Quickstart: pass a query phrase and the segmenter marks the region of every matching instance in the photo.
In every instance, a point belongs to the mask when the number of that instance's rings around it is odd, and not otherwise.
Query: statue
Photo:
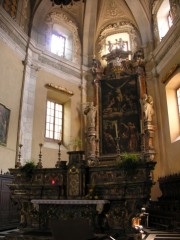
[[[90,102],[86,107],[84,110],[84,114],[87,115],[87,125],[88,129],[89,127],[91,128],[95,128],[96,113],[97,109],[96,106],[93,105],[93,102]]]
[[[101,66],[101,62],[99,60],[95,59],[93,59],[92,68],[92,72],[95,77],[94,81],[96,82],[100,80],[101,80],[103,73],[103,67]]]
[[[152,122],[150,121],[152,121],[152,117],[154,114],[153,103],[153,99],[150,95],[144,94],[143,98],[142,99],[143,109],[145,120],[146,121]]]

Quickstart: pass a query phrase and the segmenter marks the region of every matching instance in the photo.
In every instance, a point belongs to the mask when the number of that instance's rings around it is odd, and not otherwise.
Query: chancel
[[[0,69],[1,73],[0,84],[0,159],[1,163],[0,186],[0,236],[6,240],[32,239],[37,240],[83,240],[92,239],[139,240],[180,239],[180,191],[180,164],[179,160],[180,150],[180,33],[180,4],[178,0],[85,0],[12,0],[2,0],[0,4]]]

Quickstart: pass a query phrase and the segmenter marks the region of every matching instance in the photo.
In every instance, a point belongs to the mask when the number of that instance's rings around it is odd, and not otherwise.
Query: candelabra
[[[58,153],[58,161],[57,161],[55,166],[56,168],[60,167],[61,157],[61,152],[60,148],[62,143],[60,140],[58,143],[59,148]]]
[[[37,168],[42,168],[43,167],[42,164],[42,148],[43,144],[41,142],[39,145],[40,148],[39,159],[37,166]]]
[[[23,145],[21,144],[19,144],[19,148],[18,159],[16,163],[15,168],[17,168],[21,167],[21,149]]]

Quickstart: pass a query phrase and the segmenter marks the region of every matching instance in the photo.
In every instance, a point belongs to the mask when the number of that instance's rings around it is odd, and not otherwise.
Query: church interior
[[[89,239],[136,240],[144,239],[151,240],[164,240],[180,239],[180,63],[180,0],[174,0],[0,0],[0,171],[0,237],[9,240],[29,239],[62,240],[85,240]]]

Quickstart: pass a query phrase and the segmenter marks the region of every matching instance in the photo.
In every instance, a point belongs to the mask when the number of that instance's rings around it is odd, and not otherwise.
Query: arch
[[[151,19],[148,19],[148,17],[145,12],[142,5],[139,0],[125,0],[128,6],[133,14],[134,17],[137,23],[138,27],[141,37],[143,45],[146,46],[148,43],[154,41],[152,40],[153,38],[151,28]]]

